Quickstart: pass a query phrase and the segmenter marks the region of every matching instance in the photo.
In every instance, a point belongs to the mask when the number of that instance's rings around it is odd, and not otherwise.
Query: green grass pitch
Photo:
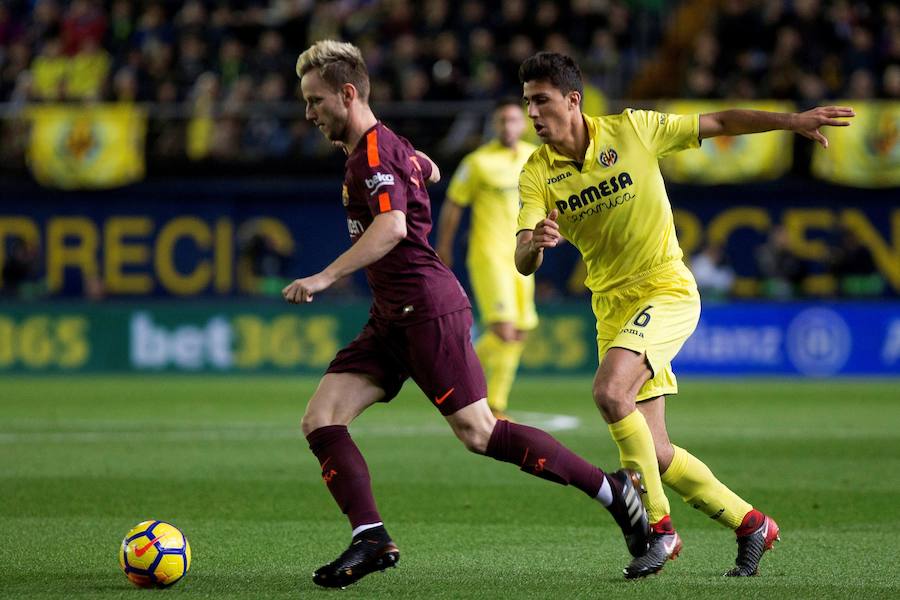
[[[320,479],[318,466],[299,431],[299,420],[316,380],[284,377],[210,378],[181,376],[5,378],[0,383],[0,590],[2,598],[146,598],[151,594],[197,598],[395,598],[743,598],[898,598],[900,594],[900,391],[899,381],[701,380],[683,378],[681,395],[668,403],[671,438],[705,460],[724,482],[780,521],[783,542],[763,560],[761,577],[728,581],[720,575],[732,564],[736,545],[731,534],[670,494],[674,520],[686,544],[682,556],[653,578],[627,583],[620,574],[628,555],[611,517],[580,492],[526,476],[511,466],[465,452],[442,419],[410,383],[391,405],[376,405],[350,428],[369,463],[379,508],[402,553],[400,568],[368,577],[343,592],[320,590],[309,580],[312,570],[344,550],[350,531]],[[614,469],[619,456],[589,396],[589,379],[522,379],[517,382],[511,409],[527,423],[557,415],[577,417],[577,426],[554,433],[565,443],[602,467]],[[171,521],[187,534],[195,556],[190,574],[169,591],[134,589],[118,569],[116,552],[127,529],[149,517]]]

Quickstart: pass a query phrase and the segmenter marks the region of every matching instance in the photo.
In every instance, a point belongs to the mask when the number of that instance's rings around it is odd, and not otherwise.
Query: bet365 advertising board
[[[238,374],[243,373],[321,374],[337,351],[354,337],[367,319],[367,303],[285,306],[275,302],[255,303],[59,303],[0,304],[0,373],[142,373],[165,372]],[[675,361],[676,373],[733,376],[760,375],[850,376],[867,375],[900,376],[900,302],[881,303],[711,304],[704,306],[700,324]],[[557,375],[590,375],[597,367],[595,325],[587,301],[540,306],[541,326],[530,336],[522,361],[522,373]]]

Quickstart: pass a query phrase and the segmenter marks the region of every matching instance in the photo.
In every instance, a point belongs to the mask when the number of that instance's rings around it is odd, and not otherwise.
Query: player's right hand
[[[554,208],[545,219],[543,219],[536,224],[533,233],[531,241],[532,247],[537,250],[556,247],[559,243],[561,238],[557,221],[559,215],[558,210]]]

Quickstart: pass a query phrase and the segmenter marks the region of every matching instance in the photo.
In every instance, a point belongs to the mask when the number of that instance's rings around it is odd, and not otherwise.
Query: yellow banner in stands
[[[37,181],[45,186],[66,189],[96,189],[116,187],[141,180],[145,173],[144,150],[147,122],[146,113],[136,106],[128,104],[68,105],[32,106],[26,111],[32,126],[27,157],[29,166]]]
[[[732,137],[726,136],[705,139],[699,149],[681,151],[660,161],[661,167],[667,178],[675,182],[701,184],[722,184],[775,179],[783,175],[790,169],[792,162],[793,134],[781,131]],[[791,112],[796,109],[791,103],[768,101],[742,102],[738,105],[731,101],[700,101],[681,100],[661,103],[656,110],[663,112],[682,114],[708,113],[735,108],[740,108],[780,112]]]
[[[825,149],[817,144],[812,157],[812,172],[817,177],[833,183],[866,188],[900,186],[900,102],[866,102],[855,100],[846,100],[834,104],[852,107],[856,113],[849,127],[830,127],[823,130],[829,141],[829,148]]]

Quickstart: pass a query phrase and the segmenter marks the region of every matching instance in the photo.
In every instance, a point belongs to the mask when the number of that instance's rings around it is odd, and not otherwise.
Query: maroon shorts
[[[387,402],[396,396],[406,379],[411,377],[443,415],[449,415],[487,396],[484,374],[472,344],[470,331],[474,321],[469,308],[411,325],[399,326],[383,320],[371,318],[356,339],[338,353],[327,369],[327,373],[359,373],[371,376],[386,393],[380,401]]]

